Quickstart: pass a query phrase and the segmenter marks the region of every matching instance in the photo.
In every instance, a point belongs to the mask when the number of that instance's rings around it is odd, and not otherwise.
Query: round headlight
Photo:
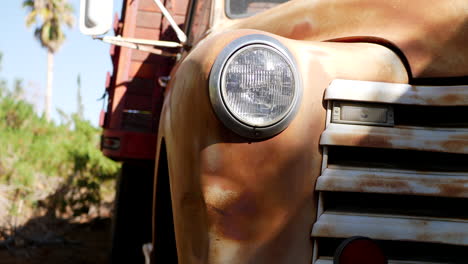
[[[237,39],[228,45],[218,57],[212,69],[210,77],[210,96],[215,112],[223,123],[235,132],[243,136],[253,138],[262,138],[271,136],[280,132],[285,129],[297,111],[302,90],[295,66],[293,57],[285,47],[276,39],[263,35],[249,35]]]
[[[286,113],[291,109],[295,94],[295,84],[293,70],[291,66],[283,55],[271,47],[264,45],[257,44],[245,47],[233,54],[227,62],[222,74],[221,83],[221,90],[223,99],[229,111],[240,121],[248,125],[255,127],[265,127],[276,123],[283,118]]]

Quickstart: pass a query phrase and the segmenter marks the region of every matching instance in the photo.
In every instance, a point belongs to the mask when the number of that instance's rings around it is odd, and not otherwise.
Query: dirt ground
[[[112,221],[112,215],[114,210],[115,188],[115,181],[110,181],[101,186],[101,199],[99,204],[92,204],[85,213],[75,214],[70,205],[63,210],[59,210],[62,200],[56,198],[61,189],[53,188],[50,194],[45,195],[35,206],[26,206],[22,200],[14,200],[15,196],[5,192],[0,197],[5,199],[0,201],[0,264],[109,264]],[[16,211],[11,210],[12,205],[18,205]]]
[[[21,233],[16,234],[6,246],[5,239],[3,245],[0,249],[0,263],[5,264],[35,264],[44,263],[53,264],[57,263],[78,264],[95,264],[108,263],[108,256],[110,248],[111,218],[107,217],[105,218],[94,218],[88,222],[80,223],[71,223],[65,220],[58,220],[32,219],[21,229]]]
[[[43,212],[35,215],[22,214],[29,216],[16,227],[3,224],[0,228],[0,264],[66,264],[108,264],[110,249],[113,203],[113,196],[108,201],[101,203],[98,209],[92,210],[86,214],[77,217],[63,216],[50,216]]]

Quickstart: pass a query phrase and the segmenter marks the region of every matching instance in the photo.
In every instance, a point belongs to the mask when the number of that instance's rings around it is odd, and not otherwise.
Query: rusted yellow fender
[[[157,178],[170,176],[170,190],[179,263],[243,263],[267,264],[311,263],[313,248],[310,235],[317,211],[317,200],[314,187],[321,168],[322,156],[319,140],[325,126],[326,109],[323,102],[324,90],[336,78],[397,83],[407,83],[413,78],[456,77],[468,75],[468,48],[466,44],[468,31],[468,1],[424,1],[318,0],[297,0],[279,6],[256,16],[238,21],[221,23],[185,57],[173,72],[163,108],[159,132],[157,159],[160,167],[162,152],[167,154],[168,175],[156,174]],[[215,60],[226,45],[238,38],[249,34],[263,34],[273,37],[286,46],[295,58],[303,86],[303,95],[299,110],[291,124],[280,134],[264,140],[251,140],[237,135],[220,122],[212,108],[208,90],[209,75]],[[348,42],[319,42],[331,39]],[[158,243],[156,234],[153,243]]]
[[[437,1],[417,0],[409,1],[393,0],[387,1],[365,0],[298,0],[283,4],[258,15],[240,21],[226,22],[229,28],[246,28],[257,29],[293,39],[323,41],[337,39],[342,41],[373,42],[381,44],[390,44],[402,51],[411,66],[411,72],[414,77],[455,77],[468,75],[468,47],[467,43],[468,35],[468,2],[464,0],[443,0]]]

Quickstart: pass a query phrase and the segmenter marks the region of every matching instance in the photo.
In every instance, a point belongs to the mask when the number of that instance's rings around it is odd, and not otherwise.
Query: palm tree
[[[62,29],[62,25],[66,25],[71,28],[74,22],[73,9],[68,0],[24,0],[23,5],[29,12],[26,18],[26,26],[29,27],[34,24],[36,24],[34,34],[43,47],[47,49],[47,88],[45,102],[45,113],[47,120],[50,120],[50,114],[52,94],[53,68],[53,57],[65,40],[65,36]]]

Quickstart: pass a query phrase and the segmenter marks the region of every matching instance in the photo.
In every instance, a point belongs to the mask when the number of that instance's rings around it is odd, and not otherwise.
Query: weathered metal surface
[[[407,73],[400,59],[388,49],[372,44],[321,43],[291,40],[275,36],[289,48],[298,61],[298,68],[304,79],[304,100],[296,118],[284,132],[267,140],[251,142],[234,134],[223,126],[214,114],[207,96],[207,81],[213,61],[225,45],[237,37],[247,34],[265,32],[238,30],[216,35],[220,30],[227,30],[214,19],[214,27],[210,36],[199,43],[177,68],[169,85],[162,117],[159,142],[164,138],[167,145],[176,237],[180,263],[311,263],[312,245],[308,234],[315,219],[317,199],[313,186],[320,172],[321,157],[319,139],[325,124],[325,109],[322,101],[325,88],[336,78],[386,82],[408,83]],[[439,32],[441,22],[456,20],[454,27],[459,28],[459,11],[434,18],[427,16],[441,6],[431,6],[429,12],[421,15],[419,6],[429,6],[421,1],[411,2],[411,7],[395,1],[396,9],[383,2],[371,1],[378,18],[369,23],[368,16],[361,16],[363,8],[370,6],[370,1],[346,1],[345,7],[342,1],[324,1],[298,0],[249,19],[238,20],[230,29],[255,28],[291,38],[323,40],[347,35],[346,31],[366,33],[368,29],[375,28],[375,33],[384,32],[391,25],[390,30],[396,38],[388,38],[402,48],[409,57],[414,76],[453,76],[466,71],[465,57],[453,62],[440,59],[465,49],[465,41],[455,41],[441,51],[442,43],[438,37],[432,45],[427,40],[432,39],[434,26],[439,37],[457,36],[457,32]],[[310,34],[312,16],[321,16],[323,10],[328,16],[325,21],[335,23],[324,10],[316,9],[319,5],[330,7],[329,2],[344,10],[337,20],[347,25],[333,25],[334,29],[347,28],[339,33],[317,19],[317,35]],[[401,10],[410,10],[416,6],[418,19],[436,21],[432,23],[418,23],[413,27],[402,27],[400,21],[410,22],[408,14],[401,20]],[[364,31],[355,31],[355,23],[347,24],[346,17],[353,17],[368,24],[359,24],[357,28]],[[215,1],[213,10],[221,10],[217,15],[223,14],[222,1]],[[382,15],[386,22],[379,26],[374,25],[376,20],[380,22]],[[452,5],[464,6],[464,2],[458,1]],[[353,10],[359,15],[353,16],[348,13]],[[291,23],[277,23],[277,21],[291,21]],[[333,231],[335,225],[327,227]],[[325,27],[323,32],[318,26]]]
[[[468,221],[447,220],[434,218],[425,218],[398,216],[358,215],[331,213],[326,212],[319,217],[318,221],[314,224],[312,232],[312,237],[321,237],[344,238],[355,236],[364,236],[379,240],[389,240],[412,241],[437,243],[468,246]]]
[[[468,85],[452,86],[418,86],[406,84],[402,84],[375,82],[348,80],[334,80],[327,89],[325,93],[325,100],[342,100],[368,102],[416,105],[447,106],[464,106],[468,105]]]
[[[295,119],[281,134],[266,140],[252,141],[238,136],[222,125],[213,112],[207,93],[207,82],[214,59],[228,42],[243,35],[262,32],[247,30],[239,30],[212,36],[199,43],[177,68],[167,88],[166,97],[161,119],[159,142],[164,138],[168,153],[175,231],[180,263],[218,264],[223,263],[256,263],[261,264],[312,263],[312,242],[309,235],[315,216],[317,199],[314,187],[316,179],[320,174],[322,158],[319,143],[320,135],[325,126],[325,108],[322,100],[325,89],[333,79],[353,77],[361,79],[388,82],[405,82],[407,77],[404,67],[396,55],[387,49],[373,44],[305,43],[274,36],[290,49],[295,57],[299,58],[297,67],[303,78],[304,99]],[[357,65],[368,65],[369,70],[359,70]]]
[[[400,194],[448,197],[468,198],[468,171],[465,175],[461,174],[421,172],[402,171],[374,170],[363,168],[359,170],[343,169],[326,169],[317,181],[316,190],[321,191],[334,191],[357,192],[379,193]]]
[[[468,153],[468,131],[444,130],[428,130],[416,129],[396,128],[376,127],[344,124],[330,124],[321,136],[320,145],[327,145],[352,146],[380,148],[405,149],[413,150],[434,151],[453,153]]]
[[[449,264],[449,262],[436,262],[418,261],[414,261],[396,260],[389,260],[388,263],[391,264]],[[314,262],[316,263],[313,264],[334,264],[333,259],[329,258],[321,258]]]
[[[237,21],[227,21],[217,22],[217,26],[222,23],[232,24],[228,28],[246,28],[257,29],[293,39],[320,41],[348,37],[348,41],[365,42],[367,41],[396,46],[407,57],[413,77],[435,77],[468,76],[468,46],[465,39],[468,34],[468,0],[444,0],[427,2],[427,0],[400,1],[396,0],[387,1],[365,0],[296,0],[284,4],[252,17]],[[363,70],[369,69],[367,65],[358,65]],[[287,21],[287,23],[278,23],[278,21]],[[221,11],[219,17],[225,13]]]

